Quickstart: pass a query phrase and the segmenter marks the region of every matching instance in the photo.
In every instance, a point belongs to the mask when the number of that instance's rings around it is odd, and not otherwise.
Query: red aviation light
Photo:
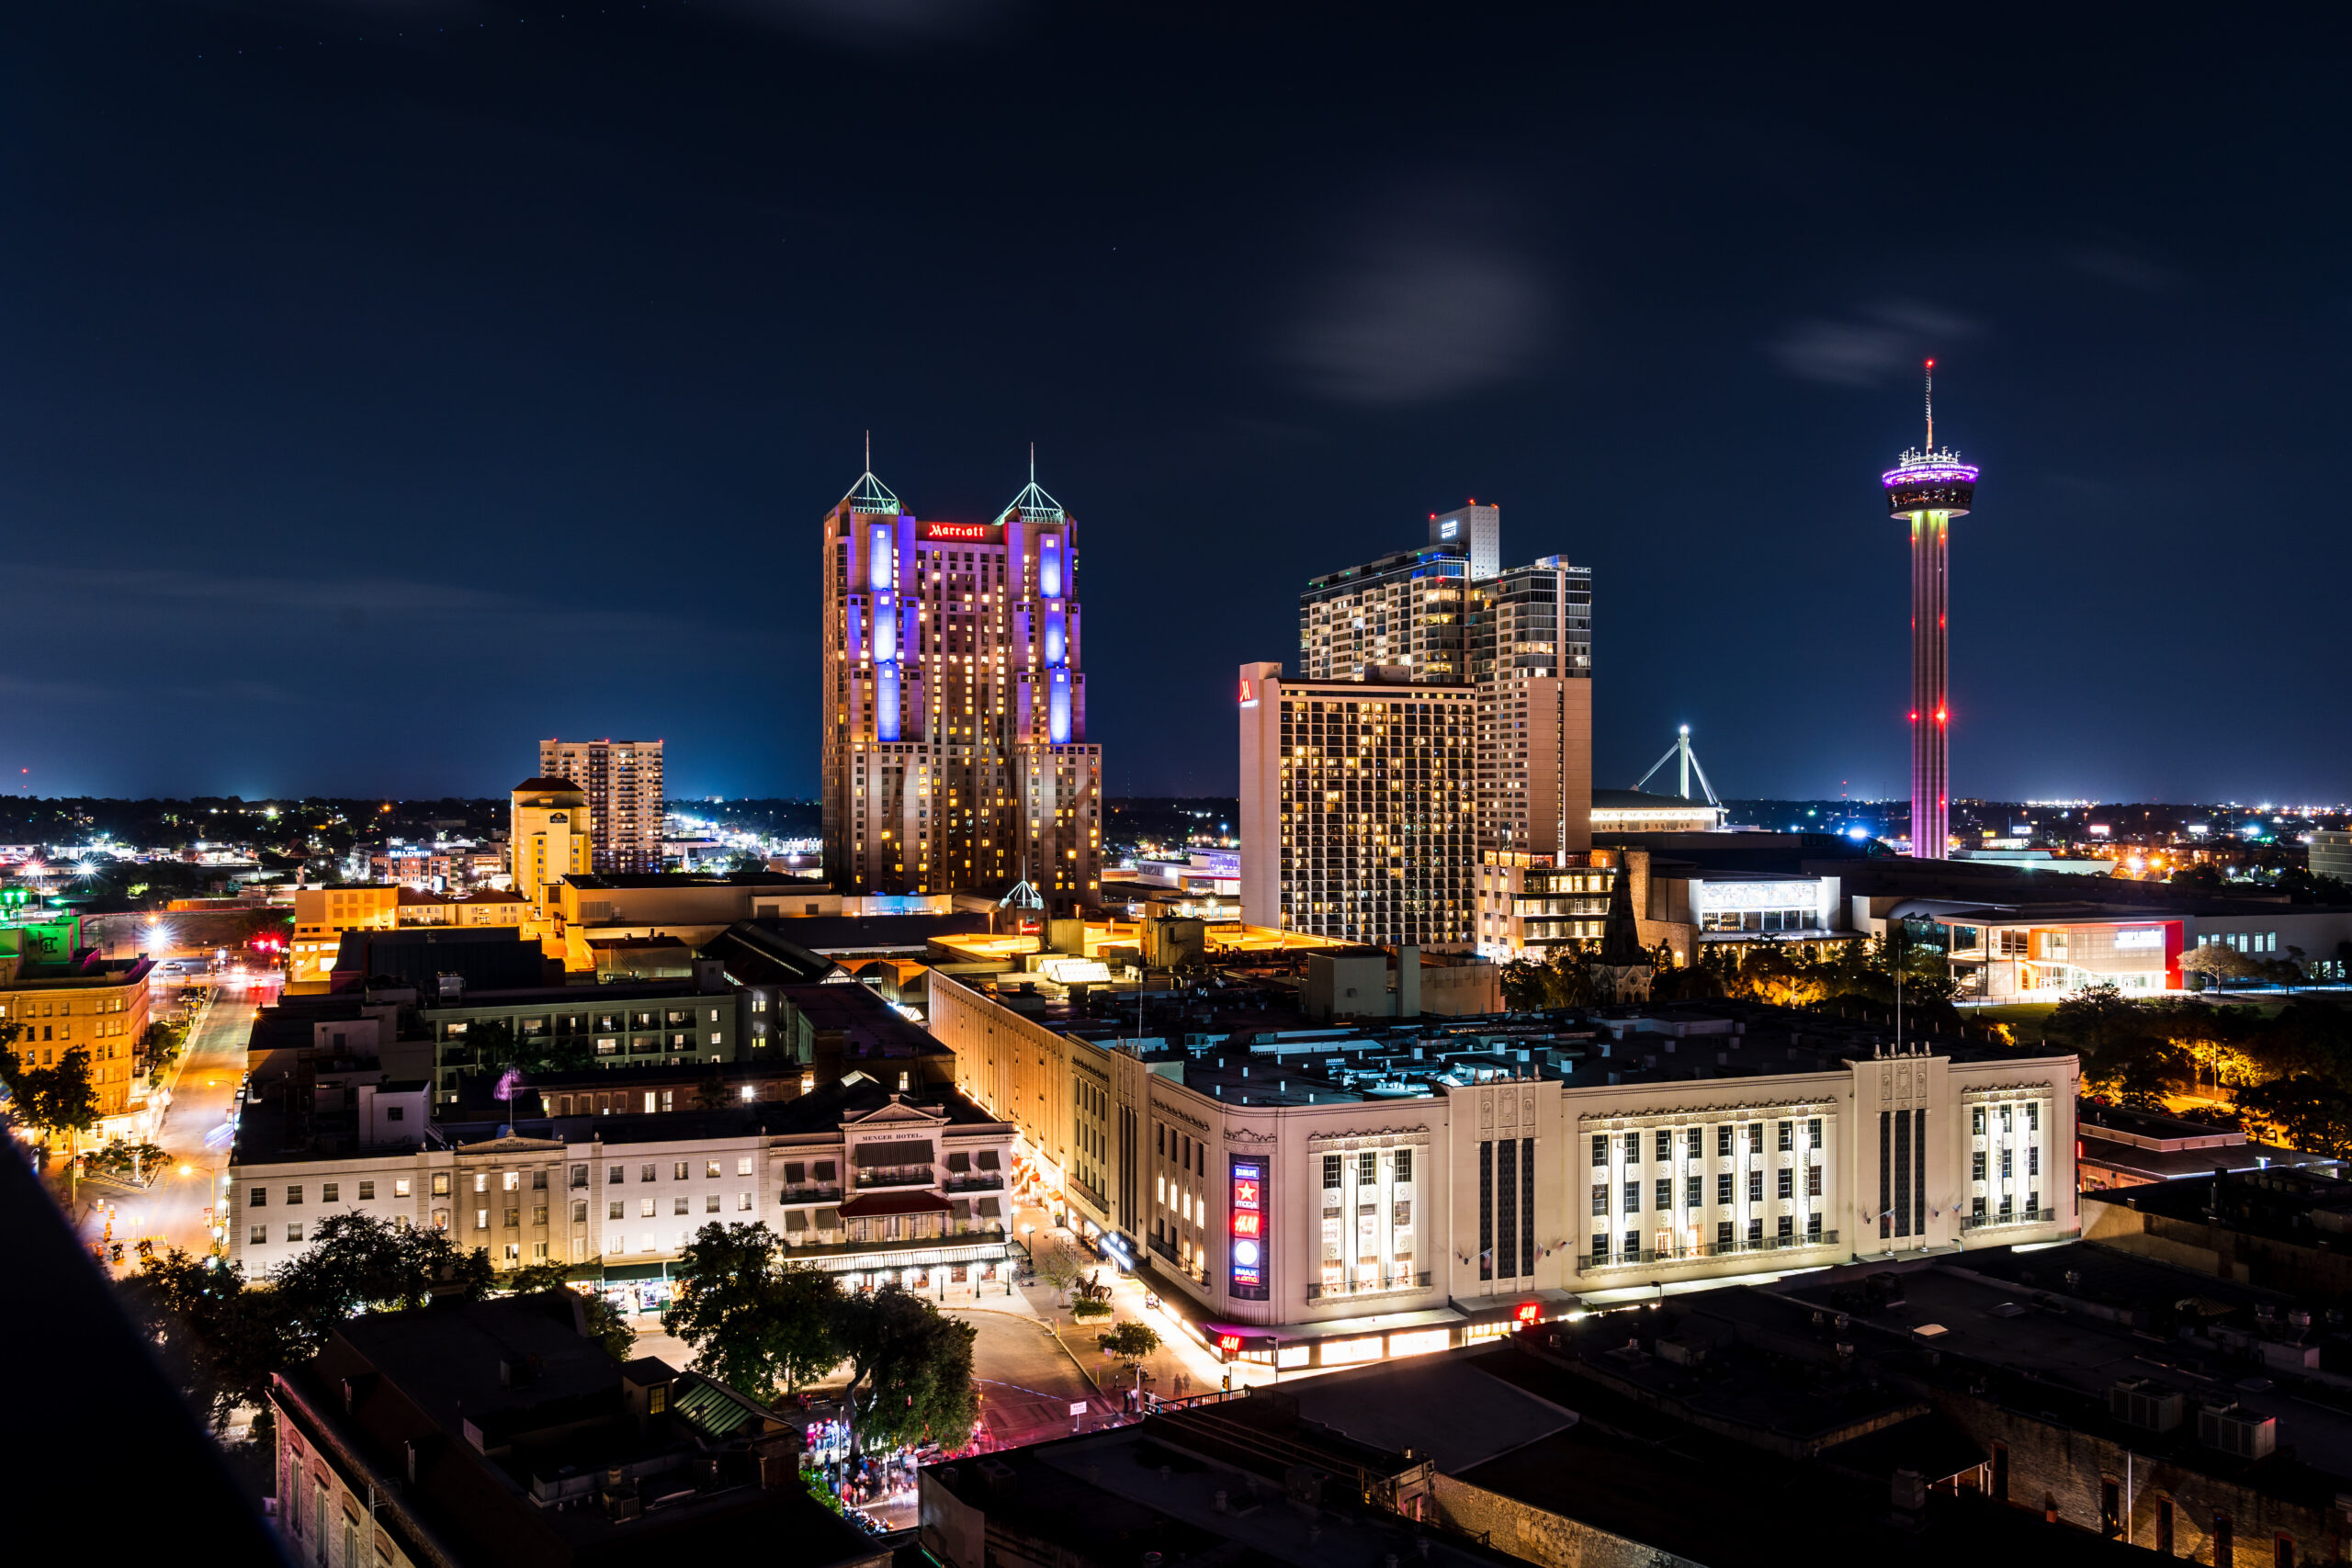
[[[1939,707],[1935,714],[1936,722],[1940,726],[1946,725],[1948,718],[1947,710]]]

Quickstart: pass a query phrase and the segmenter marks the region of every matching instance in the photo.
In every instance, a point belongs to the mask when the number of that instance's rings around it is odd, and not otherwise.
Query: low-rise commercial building
[[[98,1118],[90,1134],[100,1141],[146,1135],[148,1129],[136,1125],[141,1095],[133,1094],[141,1070],[140,1044],[151,1019],[149,984],[154,963],[146,957],[106,960],[85,949],[62,962],[28,961],[20,954],[0,953],[0,1027],[15,1026],[14,1051],[28,1066],[54,1066],[68,1051],[86,1051]]]
[[[344,1568],[490,1568],[758,1558],[791,1568],[888,1568],[891,1552],[812,1497],[800,1474],[798,1427],[723,1383],[647,1357],[619,1363],[586,1334],[576,1296],[553,1292],[413,1312],[367,1314],[337,1327],[314,1359],[271,1380],[272,1472],[280,1534],[289,1561]]]
[[[358,1089],[339,1123],[298,1122],[283,1100],[253,1104],[241,1122],[230,1166],[229,1256],[256,1274],[301,1254],[326,1216],[349,1211],[447,1234],[463,1248],[482,1248],[500,1269],[548,1262],[613,1267],[673,1260],[703,1224],[766,1223],[797,1255],[845,1277],[845,1284],[967,1282],[999,1276],[1005,1267],[1012,1130],[950,1089],[892,1089],[868,1073],[855,1072],[789,1101],[617,1114],[585,1104],[586,1090],[558,1091],[572,1113],[480,1122],[428,1121],[421,1085],[381,1084]]]
[[[1010,1008],[980,979],[933,976],[930,1027],[956,1054],[959,1088],[1020,1127],[1028,1172],[1115,1256],[1159,1280],[1204,1325],[1274,1344],[1295,1366],[1353,1354],[1360,1320],[1408,1314],[1426,1331],[1460,1336],[1513,1301],[1551,1294],[1595,1299],[1689,1280],[2075,1235],[2075,1058],[1940,1041],[1916,1041],[1901,1054],[1838,1021],[1736,1003],[1645,1015],[1316,1028],[1273,993],[1227,982],[1217,1009],[1162,1010],[1162,1030]]]

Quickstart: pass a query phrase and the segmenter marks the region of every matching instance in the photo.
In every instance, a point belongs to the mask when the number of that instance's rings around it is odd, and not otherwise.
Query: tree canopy
[[[712,1376],[760,1400],[770,1399],[779,1383],[790,1390],[823,1375],[842,1359],[835,1333],[842,1296],[832,1275],[808,1265],[780,1260],[780,1239],[765,1224],[711,1224],[704,1225],[681,1257],[682,1293],[664,1319],[669,1330],[694,1347],[699,1362]]]
[[[979,1410],[972,1379],[972,1348],[978,1333],[971,1325],[940,1314],[931,1303],[894,1285],[843,1298],[839,1316],[841,1344],[854,1372],[844,1397],[850,1404],[853,1433],[862,1449],[930,1440],[950,1450],[967,1444]]]

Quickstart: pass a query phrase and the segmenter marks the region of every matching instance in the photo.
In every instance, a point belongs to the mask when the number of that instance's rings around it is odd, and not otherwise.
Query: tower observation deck
[[[1948,570],[1950,524],[1971,510],[1979,468],[1961,462],[1957,451],[1936,447],[1932,405],[1932,360],[1927,361],[1927,440],[1924,448],[1905,451],[1897,466],[1881,476],[1891,516],[1906,520],[1910,525],[1912,691],[1909,716],[1912,746],[1911,842],[1914,858],[1947,858],[1949,840]]]

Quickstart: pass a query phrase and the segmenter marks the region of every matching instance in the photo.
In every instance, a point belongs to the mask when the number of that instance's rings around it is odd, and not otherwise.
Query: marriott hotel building
[[[1249,994],[1182,1036],[1122,1041],[1099,1021],[1026,1015],[1000,1004],[984,979],[932,976],[931,1029],[955,1054],[962,1092],[1014,1127],[1024,1175],[1066,1202],[1072,1224],[1160,1292],[1189,1333],[1285,1368],[1340,1364],[1466,1343],[1521,1318],[1634,1299],[1661,1286],[1948,1249],[2057,1240],[2078,1233],[2075,1172],[2075,1059],[1939,1041],[1896,1054],[1837,1021],[1733,1002],[1627,1018],[1469,1019],[1314,1030]]]
[[[1100,901],[1101,749],[1087,742],[1074,519],[1033,481],[995,520],[980,523],[918,519],[869,471],[823,521],[824,698],[821,796],[824,867],[835,891],[844,895],[946,893],[1027,881],[1057,908]]]

